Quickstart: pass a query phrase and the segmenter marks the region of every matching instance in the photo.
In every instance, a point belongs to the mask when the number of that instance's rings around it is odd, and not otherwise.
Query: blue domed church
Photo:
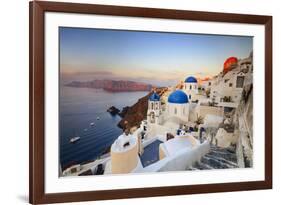
[[[167,113],[169,116],[170,117],[175,117],[179,118],[184,121],[188,121],[189,115],[189,99],[187,94],[181,90],[175,90],[169,95],[167,105]]]

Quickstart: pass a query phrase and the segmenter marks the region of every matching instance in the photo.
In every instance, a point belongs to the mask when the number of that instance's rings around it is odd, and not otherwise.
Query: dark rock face
[[[148,105],[148,100],[149,94],[144,97],[140,98],[137,103],[136,103],[132,106],[125,109],[126,111],[127,112],[123,113],[124,117],[123,118],[118,124],[119,127],[123,129],[125,129],[128,125],[128,127],[139,126],[142,120],[145,119],[147,113]]]
[[[145,119],[147,114],[148,104],[148,99],[152,92],[149,93],[149,94],[139,99],[137,103],[130,107],[124,107],[120,114],[121,118],[122,116],[123,118],[118,124],[119,127],[123,129],[124,129],[127,127],[141,126],[140,125],[141,121]],[[162,96],[165,91],[167,91],[167,88],[157,88],[156,91],[157,94],[161,96]]]
[[[107,109],[107,113],[108,111],[111,115],[115,115],[119,114],[120,110],[117,108],[113,106],[111,106],[111,107]]]
[[[65,85],[65,86],[81,88],[90,88],[103,89],[110,92],[125,92],[144,91],[149,91],[152,89],[152,85],[138,82],[130,81],[125,81],[119,80],[121,81],[111,80],[95,80],[91,81],[88,81],[84,82],[78,81],[74,81]]]
[[[124,106],[121,112],[119,112],[119,116],[123,118],[124,118],[130,107],[128,106],[125,107]]]

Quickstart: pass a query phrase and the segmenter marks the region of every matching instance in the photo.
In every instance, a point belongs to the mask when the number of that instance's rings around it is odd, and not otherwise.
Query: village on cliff
[[[224,62],[222,70],[218,75],[204,78],[196,78],[196,76],[187,76],[185,80],[174,86],[161,89],[156,88],[149,94],[147,102],[147,109],[145,118],[138,123],[138,126],[132,126],[127,122],[128,126],[124,128],[124,133],[116,139],[110,147],[110,151],[92,162],[73,165],[64,170],[60,170],[60,176],[75,176],[156,172],[195,170],[203,170],[253,167],[253,134],[252,130],[253,116],[253,59],[252,52],[247,58],[241,59],[234,57],[230,57]]]

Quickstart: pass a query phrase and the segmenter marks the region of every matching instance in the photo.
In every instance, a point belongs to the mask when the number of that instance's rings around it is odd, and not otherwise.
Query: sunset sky
[[[253,41],[252,37],[225,36],[215,35],[208,35],[150,32],[110,30],[75,28],[66,28],[62,27],[59,34],[60,42],[60,70],[63,80],[85,80],[102,79],[131,80],[149,83],[160,86],[165,85],[172,85],[190,75],[200,77],[216,75],[222,70],[225,59],[231,56],[239,58],[246,58],[253,49]]]

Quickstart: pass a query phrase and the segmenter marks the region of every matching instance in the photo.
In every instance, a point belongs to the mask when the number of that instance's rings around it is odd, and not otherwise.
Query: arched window
[[[153,112],[150,113],[151,116],[150,121],[151,123],[155,123],[155,113]]]
[[[177,108],[174,109],[174,114],[177,114]]]
[[[190,90],[192,90],[192,85],[190,85]]]
[[[151,103],[151,108],[153,111],[154,107],[154,103]]]

